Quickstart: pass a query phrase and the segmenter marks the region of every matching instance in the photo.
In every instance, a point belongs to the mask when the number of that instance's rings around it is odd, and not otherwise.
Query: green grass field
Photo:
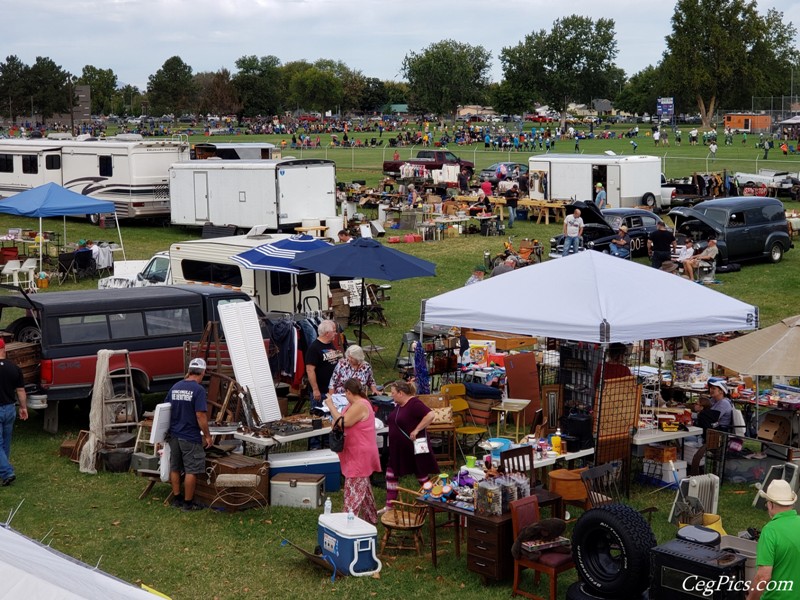
[[[484,586],[479,577],[466,571],[466,557],[456,560],[452,544],[440,544],[439,569],[431,568],[429,557],[415,557],[413,553],[386,558],[379,578],[348,578],[333,585],[323,572],[305,562],[297,552],[279,545],[284,537],[310,550],[316,543],[316,511],[275,507],[229,515],[215,511],[185,514],[162,505],[168,486],[158,485],[148,500],[136,500],[145,483],[131,474],[80,475],[76,465],[56,455],[61,442],[86,427],[84,415],[62,410],[62,432],[53,436],[42,432],[42,415],[34,412],[28,422],[16,424],[12,456],[19,478],[13,486],[0,489],[0,513],[6,515],[21,503],[12,526],[38,540],[50,532],[53,547],[130,581],[141,581],[177,599],[253,599],[285,597],[311,598],[324,594],[339,598],[394,598],[429,595],[445,599],[506,598],[510,593],[510,583]],[[483,251],[500,252],[503,239],[466,236],[457,239],[397,246],[402,250],[437,263],[437,277],[394,282],[390,300],[383,305],[390,326],[369,325],[367,331],[376,343],[386,348],[384,355],[391,364],[403,333],[418,320],[420,300],[462,286],[474,264],[482,262]],[[763,326],[797,313],[795,297],[800,286],[798,249],[794,249],[778,264],[747,263],[740,273],[720,275],[717,290],[760,307]],[[370,186],[381,180],[380,161],[391,156],[390,150],[324,148],[311,151],[286,151],[286,155],[325,157],[336,160],[339,181],[366,180]],[[123,235],[128,258],[144,259],[173,242],[199,236],[198,230],[138,223],[123,223]],[[720,495],[720,514],[729,533],[764,524],[767,515],[750,508],[753,489],[727,484]],[[639,152],[666,156],[667,175],[677,176],[705,170],[706,148],[686,146],[688,128],[684,128],[684,147],[654,150],[646,138],[639,140]],[[675,528],[665,522],[675,492],[634,485],[631,501],[636,507],[659,506],[652,525],[660,542],[674,537]],[[717,160],[709,169],[749,170],[756,167],[755,157],[764,153],[737,141],[731,148],[720,146]],[[72,219],[67,221],[68,238],[114,239],[115,233]],[[507,157],[501,152],[484,152],[483,145],[452,149],[462,157],[474,160],[479,168]],[[535,238],[546,243],[561,227],[521,223],[513,229],[517,238]],[[582,152],[631,152],[626,140],[588,140],[580,143]],[[757,166],[800,171],[798,156],[783,157],[773,150],[768,165],[759,159]],[[9,227],[39,228],[34,220],[1,216],[0,232]],[[281,137],[236,136],[233,141],[280,141]],[[386,381],[396,374],[390,369],[376,368],[378,381]],[[654,312],[671,298],[647,298]],[[45,230],[62,229],[61,219],[47,221]],[[560,596],[575,577],[560,577]],[[333,495],[334,510],[342,509],[341,491]],[[566,141],[556,151],[572,152],[572,142]],[[511,158],[526,161],[529,154],[518,153]],[[72,283],[43,293],[74,288]],[[151,407],[160,398],[149,396],[146,403]],[[383,490],[375,489],[379,504],[383,499]],[[405,157],[413,150],[406,147],[399,152]],[[92,281],[80,283],[79,287],[94,287]],[[231,141],[222,135],[211,140]],[[209,141],[201,135],[193,141]]]

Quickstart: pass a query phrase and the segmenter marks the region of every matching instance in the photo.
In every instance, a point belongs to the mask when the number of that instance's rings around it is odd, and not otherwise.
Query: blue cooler
[[[322,551],[323,556],[330,558],[333,562],[337,571],[356,576],[366,576],[381,571],[382,563],[376,556],[377,538],[377,531],[376,527],[357,517],[348,523],[347,513],[320,514],[318,522],[318,544]]]
[[[270,477],[279,473],[291,473],[320,474],[325,476],[325,492],[337,492],[341,487],[341,475],[339,455],[329,449],[321,449],[301,452],[281,453],[270,453],[269,458]]]

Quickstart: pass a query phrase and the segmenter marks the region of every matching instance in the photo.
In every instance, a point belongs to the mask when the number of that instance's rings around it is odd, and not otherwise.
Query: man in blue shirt
[[[602,210],[607,207],[607,195],[601,182],[597,182],[595,186],[596,190],[595,203],[598,209]]]
[[[186,510],[199,510],[204,507],[193,502],[197,476],[205,473],[205,449],[213,445],[208,426],[206,391],[201,385],[206,368],[206,362],[200,358],[191,359],[185,379],[175,384],[167,395],[166,400],[171,405],[169,437],[170,453],[170,480],[174,497],[172,506]],[[181,476],[184,472],[184,496],[180,495]]]

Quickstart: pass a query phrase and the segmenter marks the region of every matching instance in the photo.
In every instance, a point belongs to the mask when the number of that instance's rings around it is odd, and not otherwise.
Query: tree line
[[[170,57],[148,80],[146,91],[130,85],[120,85],[113,70],[86,65],[79,76],[68,73],[49,58],[39,56],[31,66],[12,55],[0,64],[0,114],[12,116],[37,113],[46,117],[69,110],[77,83],[91,86],[92,114],[206,114],[235,114],[241,117],[268,116],[296,110],[370,113],[385,111],[389,104],[407,103],[412,114],[452,115],[460,104],[492,105],[501,114],[521,114],[543,104],[563,114],[570,101],[587,103],[594,98],[612,99],[616,109],[634,113],[654,112],[658,96],[673,96],[676,112],[699,112],[706,127],[718,107],[739,108],[749,106],[751,96],[786,95],[799,52],[793,45],[797,29],[774,8],[761,15],[754,0],[677,0],[662,61],[628,77],[616,64],[618,50],[614,19],[571,15],[554,21],[551,28],[531,32],[515,45],[502,48],[499,57],[503,74],[500,83],[488,80],[492,54],[483,47],[446,39],[405,55],[400,71],[406,81],[398,83],[367,76],[339,61],[328,59],[282,63],[278,56],[244,56],[235,61],[235,71],[196,72],[179,56]]]

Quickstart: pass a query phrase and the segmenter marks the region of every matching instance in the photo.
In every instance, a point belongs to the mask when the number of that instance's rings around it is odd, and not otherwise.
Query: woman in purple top
[[[438,466],[433,453],[416,454],[413,440],[418,437],[427,436],[426,429],[434,419],[434,414],[415,394],[416,390],[412,383],[397,380],[391,387],[391,396],[397,407],[388,416],[389,440],[389,458],[386,473],[387,494],[385,511],[398,496],[398,483],[400,477],[411,474],[416,476],[421,485],[427,482],[431,473],[438,473]]]

